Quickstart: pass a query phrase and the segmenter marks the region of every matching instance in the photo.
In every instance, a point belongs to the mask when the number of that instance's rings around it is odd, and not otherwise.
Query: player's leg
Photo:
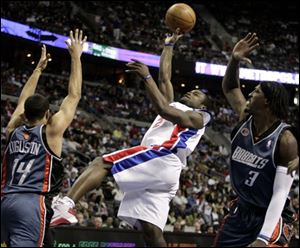
[[[265,210],[254,207],[247,204],[240,199],[237,199],[233,201],[232,200],[228,215],[224,219],[222,224],[215,238],[214,247],[245,247],[255,241],[262,227],[264,220]]]
[[[271,247],[288,247],[291,240],[291,238],[293,234],[293,223],[297,222],[297,218],[296,216],[293,212],[289,212],[285,209],[277,225],[276,226],[271,238],[270,242],[268,246]]]
[[[152,247],[167,247],[167,244],[164,238],[162,230],[158,227],[153,224],[149,223],[145,221],[139,220],[140,224],[141,224],[144,240],[147,246]]]
[[[75,182],[68,193],[66,197],[58,199],[56,202],[54,202],[52,207],[54,211],[54,214],[50,225],[53,226],[64,224],[73,224],[78,222],[75,216],[75,210],[74,212],[75,203],[81,199],[85,194],[94,189],[100,186],[104,178],[108,173],[112,165],[112,164],[104,162],[101,157],[97,157],[92,161],[88,167],[79,177]]]
[[[75,182],[69,191],[67,195],[70,198],[76,203],[79,200],[87,193],[92,190],[100,186],[103,180],[103,179],[108,173],[112,165],[103,161],[102,157],[97,157],[92,161],[88,167],[79,177]]]
[[[47,212],[45,204],[45,197],[41,195],[35,194],[24,194],[11,194],[1,206],[1,211],[6,212],[5,218],[6,223],[9,223],[9,225],[5,227],[9,233],[9,235],[5,241],[6,245],[10,247],[42,247],[44,243],[44,239],[46,226],[45,219],[47,219]]]

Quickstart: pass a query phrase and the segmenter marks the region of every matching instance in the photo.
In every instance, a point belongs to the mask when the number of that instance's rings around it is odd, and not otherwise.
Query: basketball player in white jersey
[[[172,36],[166,37],[163,51],[160,60],[159,89],[151,76],[146,65],[136,60],[127,64],[128,72],[134,72],[143,78],[149,96],[158,114],[156,118],[142,140],[141,145],[109,154],[96,158],[77,180],[66,197],[58,200],[54,206],[55,213],[51,225],[65,224],[77,222],[69,211],[84,194],[95,188],[99,187],[103,179],[110,171],[124,195],[118,213],[118,217],[138,229],[142,230],[147,246],[163,247],[167,246],[163,236],[163,230],[167,220],[169,205],[179,187],[179,179],[182,168],[186,166],[187,157],[194,150],[205,131],[205,127],[210,121],[210,114],[204,110],[209,97],[199,90],[194,90],[187,93],[177,102],[173,102],[174,93],[170,78],[173,47],[175,43],[181,36],[178,29]]]

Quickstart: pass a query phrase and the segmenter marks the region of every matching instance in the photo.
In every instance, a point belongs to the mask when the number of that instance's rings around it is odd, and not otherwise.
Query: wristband
[[[146,80],[150,78],[151,78],[151,74],[146,75],[148,76],[143,77],[144,80]]]
[[[36,71],[42,72],[42,70],[38,68],[37,68],[33,70]]]
[[[168,46],[174,46],[174,43],[166,43],[163,45]]]

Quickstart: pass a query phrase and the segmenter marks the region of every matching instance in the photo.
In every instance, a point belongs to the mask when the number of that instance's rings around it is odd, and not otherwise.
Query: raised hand
[[[241,39],[235,46],[233,49],[232,54],[233,58],[237,60],[241,60],[246,62],[250,64],[252,64],[252,61],[248,58],[247,57],[249,54],[259,46],[258,39],[258,38],[256,35],[256,33],[250,34],[252,33],[248,33],[245,38]]]
[[[37,70],[43,71],[47,66],[48,61],[51,57],[51,55],[46,53],[46,47],[43,43],[41,50],[41,56],[39,61],[36,67],[36,71]]]
[[[77,57],[77,58],[81,56],[83,50],[83,46],[87,39],[87,37],[86,35],[83,39],[83,33],[81,29],[80,32],[77,28],[75,31],[75,35],[73,35],[73,31],[71,29],[70,34],[70,41],[65,41],[66,45],[67,44],[69,52],[72,58],[73,57]]]
[[[167,36],[165,39],[165,45],[174,44],[184,35],[182,34],[180,34],[180,28],[177,28],[175,32],[171,35],[172,34],[166,34]]]
[[[135,62],[131,62],[126,64],[126,66],[130,69],[125,71],[126,72],[135,72],[140,76],[143,78],[148,77],[146,76],[150,75],[150,74],[148,66],[147,66],[143,63],[135,59],[130,59]]]

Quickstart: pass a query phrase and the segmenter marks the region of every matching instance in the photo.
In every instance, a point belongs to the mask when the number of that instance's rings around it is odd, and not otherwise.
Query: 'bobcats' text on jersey
[[[252,131],[252,116],[250,116],[239,128],[232,139],[232,149],[230,174],[233,188],[239,197],[244,201],[261,208],[267,208],[271,199],[273,192],[273,184],[276,172],[276,167],[274,155],[278,138],[283,129],[289,126],[288,124],[281,122],[275,127],[268,130],[268,135],[256,142],[255,142]]]

